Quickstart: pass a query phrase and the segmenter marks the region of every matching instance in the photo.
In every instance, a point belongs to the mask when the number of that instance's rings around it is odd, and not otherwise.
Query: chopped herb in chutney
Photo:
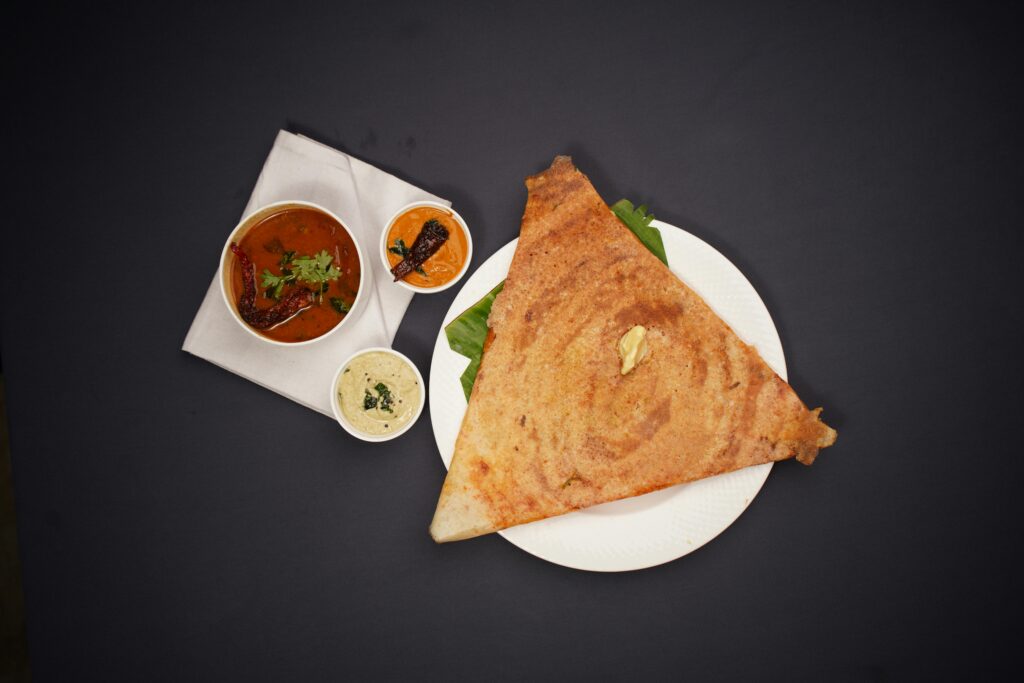
[[[370,410],[377,407],[378,403],[378,398],[372,395],[369,390],[365,390],[365,395],[363,401],[363,410]]]
[[[374,388],[378,393],[380,400],[380,409],[387,412],[393,412],[392,406],[393,400],[390,389],[383,383],[381,382],[376,384]]]
[[[363,406],[363,410],[369,410],[378,409],[389,413],[393,413],[393,407],[394,399],[390,390],[383,382],[378,382],[373,388],[377,393],[376,397],[369,389],[364,389]],[[367,382],[371,381],[367,378]]]

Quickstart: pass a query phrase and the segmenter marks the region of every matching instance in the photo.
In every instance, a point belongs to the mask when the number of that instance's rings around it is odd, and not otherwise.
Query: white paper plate
[[[526,552],[559,565],[593,571],[625,571],[650,567],[676,559],[702,546],[728,527],[750,505],[773,466],[769,463],[624,500],[609,503],[501,531],[503,537]],[[746,342],[755,346],[763,358],[784,380],[787,376],[781,341],[767,309],[751,284],[731,262],[709,245],[688,232],[656,220],[652,224],[661,231],[671,270],[698,294]],[[450,464],[456,439],[467,405],[459,379],[469,360],[450,349],[442,326],[437,338],[431,364],[429,401],[434,435],[446,469]],[[506,276],[518,240],[514,240],[490,257],[465,283],[445,317],[445,325],[485,295]]]

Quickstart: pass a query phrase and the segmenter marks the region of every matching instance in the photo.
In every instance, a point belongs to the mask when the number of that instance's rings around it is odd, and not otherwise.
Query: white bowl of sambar
[[[262,207],[241,220],[229,236],[222,251],[219,280],[224,301],[233,318],[249,333],[268,343],[290,347],[312,344],[338,332],[361,312],[370,276],[357,241],[338,216],[322,206],[309,202],[295,200],[278,202]]]

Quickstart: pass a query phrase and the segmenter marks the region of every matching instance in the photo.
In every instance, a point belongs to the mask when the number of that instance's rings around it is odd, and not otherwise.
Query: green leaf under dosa
[[[470,359],[470,364],[459,378],[468,401],[481,362],[484,344],[488,331],[487,321],[494,299],[503,288],[504,280],[486,295],[445,327],[445,332],[450,348],[456,352]]]
[[[610,207],[613,212],[640,240],[645,246],[667,266],[668,262],[660,232],[657,228],[651,227],[650,223],[654,220],[653,214],[646,214],[647,208],[644,204],[635,208],[628,199],[621,199]]]

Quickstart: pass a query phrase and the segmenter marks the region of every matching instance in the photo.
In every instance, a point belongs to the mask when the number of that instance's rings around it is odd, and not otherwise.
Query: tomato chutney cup
[[[422,264],[421,269],[408,274],[405,278],[397,280],[396,284],[416,293],[434,293],[444,291],[459,282],[469,269],[473,251],[471,234],[463,218],[453,209],[441,203],[432,201],[419,201],[404,206],[394,213],[385,224],[381,234],[379,249],[379,256],[388,274],[413,246],[416,237],[426,222],[433,219],[441,223],[448,231],[449,237],[436,252]]]

